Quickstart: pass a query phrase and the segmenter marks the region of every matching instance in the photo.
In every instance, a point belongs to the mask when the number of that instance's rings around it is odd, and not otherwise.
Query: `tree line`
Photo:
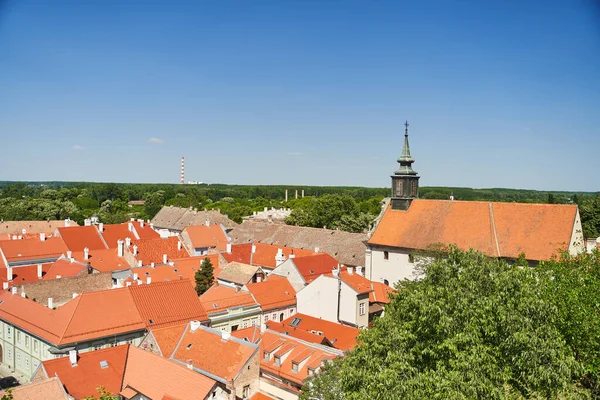
[[[293,212],[286,222],[295,225],[333,228],[353,232],[361,232],[368,229],[380,211],[380,203],[383,198],[390,196],[390,188],[339,187],[266,185],[260,186],[213,184],[190,185],[172,184],[130,184],[75,182],[0,182],[0,220],[52,220],[70,218],[81,224],[86,217],[97,216],[105,223],[120,223],[132,218],[152,219],[163,206],[193,207],[199,209],[216,209],[238,223],[246,216],[265,207],[290,208]],[[421,187],[419,197],[427,199],[449,199],[451,195],[457,200],[469,200],[550,203],[577,203],[580,209],[585,237],[600,237],[600,198],[597,193],[585,193],[549,192],[514,189],[482,189],[439,187]],[[128,205],[131,200],[144,200],[144,205]],[[286,188],[288,192],[288,202],[284,201]],[[303,190],[305,198],[300,197]],[[296,190],[299,196],[296,200]]]

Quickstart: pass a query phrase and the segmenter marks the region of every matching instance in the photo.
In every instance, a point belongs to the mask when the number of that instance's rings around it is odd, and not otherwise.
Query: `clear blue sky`
[[[404,120],[409,119],[411,147],[422,185],[525,188],[547,190],[600,190],[600,7],[593,0],[484,0],[340,1],[316,0],[232,1],[0,0],[0,180],[69,180],[135,182],[179,182],[180,156],[187,157],[186,179],[224,183],[388,186],[401,150]]]

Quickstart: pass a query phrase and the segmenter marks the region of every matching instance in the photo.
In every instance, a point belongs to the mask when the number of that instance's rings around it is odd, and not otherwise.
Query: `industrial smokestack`
[[[181,184],[183,184],[185,183],[184,176],[184,164],[185,162],[184,157],[182,157],[181,162]]]

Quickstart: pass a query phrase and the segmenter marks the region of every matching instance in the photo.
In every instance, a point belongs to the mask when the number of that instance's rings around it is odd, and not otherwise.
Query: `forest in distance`
[[[0,186],[0,220],[51,220],[71,218],[81,225],[86,218],[97,215],[104,223],[120,223],[132,218],[151,219],[164,206],[193,207],[199,209],[216,209],[238,223],[244,217],[267,207],[289,208],[293,211],[285,223],[304,226],[336,228],[351,232],[362,232],[368,229],[380,211],[382,198],[390,196],[390,188],[315,186],[255,185],[200,184],[196,185],[71,182],[15,182],[1,181]],[[600,237],[600,192],[574,192],[495,188],[481,189],[454,187],[420,187],[418,197],[426,199],[449,199],[452,194],[455,200],[566,204],[578,204],[586,237]],[[145,204],[127,204],[136,200],[143,200]],[[288,202],[284,201],[286,189],[288,193]]]

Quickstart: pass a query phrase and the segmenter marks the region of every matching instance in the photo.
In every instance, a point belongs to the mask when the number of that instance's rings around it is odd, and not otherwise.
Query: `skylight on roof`
[[[100,366],[103,370],[104,369],[108,368],[108,364],[107,361],[104,360],[100,362]]]
[[[301,318],[295,318],[291,321],[290,326],[297,327],[300,322],[301,322]]]
[[[153,325],[152,324],[154,323],[152,319],[149,319],[149,324]]]
[[[192,343],[190,343],[185,347],[188,349],[190,349],[192,347]]]

